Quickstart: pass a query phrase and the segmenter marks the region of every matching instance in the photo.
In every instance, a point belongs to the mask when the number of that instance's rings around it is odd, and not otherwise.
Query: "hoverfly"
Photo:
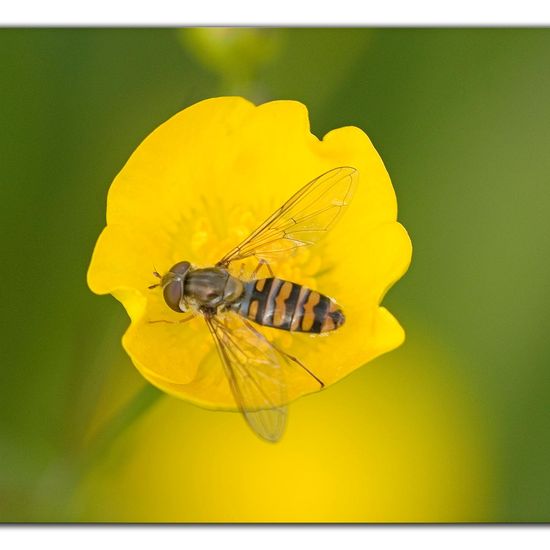
[[[334,300],[325,295],[301,285],[275,277],[269,264],[269,258],[289,254],[299,247],[313,245],[331,229],[349,204],[356,186],[358,173],[355,168],[344,166],[328,171],[306,184],[245,239],[222,258],[212,267],[198,268],[185,261],[178,262],[164,275],[153,272],[162,281],[148,288],[162,287],[165,302],[173,311],[190,314],[178,322],[186,322],[197,316],[203,317],[215,342],[217,350],[235,400],[246,421],[255,433],[267,441],[275,442],[281,438],[286,423],[287,409],[286,389],[282,361],[291,362],[303,369],[323,387],[323,382],[295,357],[289,355],[265,337],[255,326],[262,325],[292,332],[318,334],[338,329],[345,321],[344,313]],[[253,257],[259,261],[251,277],[246,279],[232,275],[229,270],[230,264]],[[257,273],[263,265],[267,268],[271,276],[267,278],[256,278]]]

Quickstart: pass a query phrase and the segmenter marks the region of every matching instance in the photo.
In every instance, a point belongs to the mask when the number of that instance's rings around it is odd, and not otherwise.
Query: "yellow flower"
[[[212,266],[309,180],[337,166],[354,166],[359,172],[358,188],[348,211],[321,243],[270,262],[276,276],[314,288],[338,301],[347,316],[345,325],[325,336],[316,337],[260,327],[264,334],[289,353],[297,357],[329,386],[375,357],[401,345],[405,333],[392,315],[380,303],[389,287],[404,274],[410,262],[411,246],[407,233],[396,220],[397,206],[391,182],[382,162],[367,136],[355,126],[333,130],[320,140],[310,133],[307,109],[295,101],[276,101],[257,106],[237,96],[205,100],[180,112],[152,132],[134,152],[110,188],[107,203],[107,223],[96,244],[88,274],[88,286],[98,294],[111,293],[124,305],[132,321],[122,343],[137,368],[148,381],[169,393],[207,407],[235,409],[235,403],[207,327],[200,317],[183,324],[149,323],[153,320],[180,320],[182,316],[168,308],[159,289],[147,288],[155,282],[152,271],[167,272],[177,261],[188,260],[195,266]],[[319,385],[298,366],[285,368],[289,401],[319,389]]]

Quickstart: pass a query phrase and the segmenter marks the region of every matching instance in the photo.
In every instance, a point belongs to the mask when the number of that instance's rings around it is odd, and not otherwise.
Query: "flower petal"
[[[183,317],[166,307],[159,288],[150,291],[153,269],[163,273],[178,261],[187,260],[196,266],[211,266],[308,181],[337,166],[355,166],[360,173],[356,195],[346,215],[319,245],[273,261],[271,267],[276,275],[316,289],[334,298],[344,309],[347,323],[334,333],[318,337],[290,333],[262,327],[262,332],[300,360],[330,385],[373,358],[400,345],[405,332],[386,309],[378,307],[387,289],[408,269],[412,246],[405,230],[396,220],[397,204],[391,181],[379,156],[364,132],[352,126],[333,130],[320,140],[310,133],[307,108],[295,101],[276,101],[257,106],[237,96],[205,100],[182,111],[161,125],[137,148],[111,186],[108,198],[107,224],[96,245],[88,275],[89,288],[98,293],[111,293],[123,303],[133,321],[122,342],[137,367],[148,380],[170,393],[211,407],[232,407],[236,406],[209,334],[201,318],[184,324],[173,323]],[[317,382],[297,365],[285,366],[290,400],[319,389]],[[169,323],[150,323],[157,320],[173,321]]]

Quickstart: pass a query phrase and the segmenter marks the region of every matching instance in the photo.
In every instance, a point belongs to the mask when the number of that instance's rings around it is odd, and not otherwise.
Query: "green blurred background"
[[[1,29],[0,34],[0,171],[3,254],[0,409],[0,520],[6,522],[49,521],[550,521],[550,345],[550,238],[550,29]],[[308,105],[313,133],[319,136],[342,125],[357,125],[367,132],[386,164],[397,192],[400,216],[413,241],[413,265],[384,301],[408,332],[406,345],[366,366],[332,388],[294,403],[287,435],[276,447],[257,441],[236,414],[206,411],[164,395],[145,384],[120,347],[120,338],[129,320],[114,298],[94,296],[86,286],[85,275],[94,243],[104,224],[106,192],[113,178],[140,141],[165,119],[200,99],[233,93],[257,102],[293,98]]]

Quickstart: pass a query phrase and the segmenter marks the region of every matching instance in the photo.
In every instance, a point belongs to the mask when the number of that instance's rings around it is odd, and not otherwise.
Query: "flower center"
[[[229,207],[219,199],[207,199],[203,197],[201,203],[187,212],[181,220],[172,236],[173,252],[172,261],[190,260],[194,266],[205,267],[215,265],[227,252],[249,236],[262,220],[262,215],[249,206],[234,205]],[[312,247],[300,246],[290,252],[265,258],[274,275],[279,278],[299,283],[313,289],[317,289],[317,278],[330,270],[330,266],[323,262],[324,248],[321,242]],[[251,277],[259,262],[259,258],[251,257],[244,260],[237,260],[229,266],[232,273],[245,279]],[[257,278],[270,277],[269,268],[262,266],[256,274]]]

